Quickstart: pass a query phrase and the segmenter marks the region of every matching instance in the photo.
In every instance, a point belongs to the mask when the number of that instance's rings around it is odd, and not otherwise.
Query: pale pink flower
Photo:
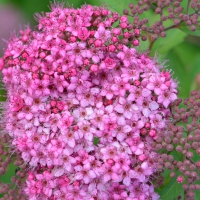
[[[165,107],[166,108],[168,107],[170,103],[177,99],[177,94],[171,91],[167,90],[162,92],[161,92],[158,97],[158,102],[163,104]]]
[[[117,56],[117,57],[121,59],[125,67],[129,67],[131,64],[135,64],[136,62],[135,56],[136,52],[137,51],[133,48],[130,48],[130,49],[124,45],[123,46],[123,51],[118,53]]]
[[[97,31],[94,36],[96,39],[100,39],[104,41],[106,41],[111,37],[111,33],[108,29],[107,31],[104,26],[99,26],[98,30]]]

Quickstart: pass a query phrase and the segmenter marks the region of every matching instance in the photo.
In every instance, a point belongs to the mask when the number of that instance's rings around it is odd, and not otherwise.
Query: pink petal
[[[145,87],[151,90],[154,90],[154,84],[152,83],[150,83]]]
[[[106,96],[107,99],[110,100],[112,99],[113,95],[112,93],[107,93]]]
[[[122,105],[118,104],[114,109],[115,111],[119,113],[123,113],[124,111],[124,109]]]
[[[159,88],[155,88],[154,90],[155,94],[159,95],[161,93],[161,89]]]
[[[131,93],[132,94],[128,94],[130,95],[125,99],[130,102],[131,102],[135,100],[135,95]]]
[[[143,153],[143,151],[142,150],[138,148],[135,152],[135,155],[139,155]]]
[[[130,132],[132,129],[130,126],[126,125],[123,127],[123,132],[126,133]]]
[[[68,140],[68,145],[73,148],[75,147],[75,141],[72,137],[72,139]]]
[[[93,179],[94,177],[95,179],[96,175],[93,170],[90,170],[88,173],[89,177]]]
[[[89,141],[92,141],[93,139],[93,134],[90,132],[88,132],[84,134],[84,138]]]
[[[149,108],[152,110],[157,110],[159,107],[158,103],[154,101],[151,101],[149,104]]]
[[[149,89],[145,88],[142,90],[142,96],[145,97],[149,96],[151,93],[151,91]]]
[[[130,184],[130,178],[129,177],[125,177],[123,180],[123,184],[127,186],[131,185]]]
[[[139,122],[138,120],[137,127],[138,128],[140,129],[144,127],[144,123],[141,119]]]
[[[173,93],[171,93],[170,98],[171,101],[173,101],[177,99],[177,95]]]
[[[113,112],[113,105],[108,105],[110,106],[106,106],[105,110],[109,113]]]
[[[54,170],[53,169],[53,173],[55,177],[59,177],[63,175],[64,173],[64,169],[63,168],[59,168]]]
[[[110,179],[110,175],[106,174],[103,176],[103,181],[102,179],[103,183],[104,183],[108,182]]]
[[[75,174],[74,178],[77,180],[82,180],[83,178],[83,174],[79,172]]]
[[[142,111],[143,115],[146,117],[148,117],[150,113],[150,110],[148,108],[144,108]]]
[[[163,102],[163,105],[167,108],[170,103],[170,100],[169,99],[165,99]]]
[[[120,142],[124,140],[126,136],[124,133],[118,133],[117,136],[118,141],[120,141]]]
[[[127,119],[131,119],[132,115],[132,112],[126,111],[125,110],[124,115]]]

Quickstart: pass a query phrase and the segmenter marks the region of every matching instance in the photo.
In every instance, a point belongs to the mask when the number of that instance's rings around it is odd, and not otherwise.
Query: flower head
[[[149,143],[157,137],[154,133],[161,131],[165,127],[167,122],[163,113],[170,112],[169,106],[177,97],[176,84],[168,72],[159,72],[160,66],[144,54],[140,55],[135,48],[124,45],[123,39],[128,37],[129,33],[123,33],[127,28],[127,17],[118,15],[102,7],[96,7],[85,5],[78,9],[65,8],[61,5],[52,5],[52,12],[37,16],[39,24],[36,30],[32,31],[24,30],[29,32],[29,37],[25,41],[21,36],[10,41],[4,55],[0,60],[0,68],[3,74],[3,81],[8,92],[6,106],[4,113],[6,130],[11,138],[12,146],[26,164],[29,174],[24,187],[24,192],[29,199],[74,199],[78,200],[99,199],[141,199],[150,198],[159,199],[152,190],[150,176],[156,172],[156,162],[153,162],[150,156],[154,151]],[[120,23],[118,29],[111,26],[116,22]],[[136,28],[134,34],[140,34]],[[98,140],[97,145],[94,140]]]

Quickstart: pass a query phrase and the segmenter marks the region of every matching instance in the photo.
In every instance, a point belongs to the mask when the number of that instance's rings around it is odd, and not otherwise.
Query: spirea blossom
[[[7,100],[3,114],[5,119],[5,130],[11,138],[11,144],[15,151],[19,152],[27,168],[28,174],[23,191],[29,200],[47,199],[52,200],[109,200],[113,199],[118,200],[122,199],[133,200],[156,200],[160,197],[154,191],[153,183],[150,178],[157,170],[154,159],[157,155],[150,144],[157,138],[157,133],[163,130],[166,126],[170,105],[177,97],[177,84],[171,77],[168,71],[160,71],[161,66],[144,54],[138,53],[134,47],[124,45],[122,37],[126,37],[128,22],[126,16],[121,17],[105,8],[85,5],[78,9],[65,8],[61,5],[52,5],[52,11],[43,15],[35,15],[39,23],[36,30],[32,31],[28,28],[20,32],[21,36],[11,38],[3,57],[0,61],[5,87],[7,91]],[[111,27],[114,23],[119,24],[118,28]]]

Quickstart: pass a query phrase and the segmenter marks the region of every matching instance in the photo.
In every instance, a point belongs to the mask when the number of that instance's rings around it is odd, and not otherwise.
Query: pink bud
[[[38,71],[39,67],[38,69],[38,66],[32,66],[31,71],[34,72]]]
[[[54,99],[53,101],[50,102],[50,105],[53,107],[55,107],[57,103]]]
[[[94,39],[90,38],[88,42],[89,44],[93,44],[94,43]]]
[[[178,176],[177,178],[177,182],[180,183],[182,183],[184,181],[184,177],[182,176]]]
[[[22,57],[26,59],[28,57],[28,53],[24,52],[22,55]],[[18,59],[17,58],[17,60],[18,60]]]
[[[28,180],[33,180],[34,178],[34,174],[30,172],[28,172]]]
[[[108,49],[109,49],[110,52],[114,52],[116,50],[116,46],[114,45],[109,45]]]
[[[122,33],[121,32],[119,28],[114,28],[113,30],[113,34],[117,36],[118,36]]]
[[[196,164],[197,167],[200,167],[200,161],[197,161]]]
[[[128,25],[126,24],[128,23],[123,22],[119,24],[121,25],[120,26],[122,29],[126,29]]]
[[[45,80],[49,80],[50,76],[48,74],[44,74],[42,79]]]
[[[57,114],[58,113],[58,109],[56,108],[54,108],[53,111],[54,114]]]
[[[61,102],[57,102],[57,108],[62,111],[63,110],[65,105],[64,102],[60,101]]]
[[[40,58],[45,58],[46,57],[46,53],[44,52],[42,52],[39,54]]]
[[[75,76],[77,74],[76,69],[72,68],[68,70],[68,75],[71,76]]]
[[[116,37],[113,37],[112,40],[113,43],[115,43],[119,41],[120,40]]]
[[[134,31],[134,35],[138,37],[139,35],[140,37],[140,30],[139,29],[135,29]]]
[[[152,125],[148,122],[145,123],[145,128],[149,129],[151,126]]]
[[[101,40],[97,40],[94,42],[96,48],[97,47],[101,47],[102,45],[102,41]]]
[[[138,158],[140,161],[144,161],[146,159],[146,155],[142,154],[141,155],[140,154]]]
[[[124,34],[124,38],[129,38],[130,37],[130,33],[129,32],[125,32]]]
[[[151,137],[155,137],[157,134],[155,130],[153,129],[151,129],[149,133],[149,134]]]
[[[135,86],[140,86],[141,82],[139,80],[135,80],[134,83]]]
[[[22,39],[23,42],[26,42],[30,39],[29,38],[27,35],[23,35],[21,39]]]
[[[92,66],[91,64],[90,70],[93,72],[97,72],[99,68],[98,65],[94,64]]]
[[[32,75],[33,79],[38,79],[39,77],[40,76],[36,73],[33,73]]]
[[[70,42],[76,42],[76,37],[75,36],[71,36],[70,38]]]
[[[79,186],[81,184],[77,181],[76,181],[72,184],[75,186]]]
[[[126,16],[123,16],[120,18],[120,22],[127,22],[128,20]]]
[[[101,11],[103,16],[107,16],[108,14],[108,10],[103,9],[102,11]]]
[[[90,32],[90,36],[94,36],[96,32],[97,31],[91,30]]]
[[[147,131],[146,128],[142,128],[140,131],[140,132],[142,135],[146,135]]]
[[[118,50],[122,50],[123,49],[123,45],[122,44],[118,44],[117,47]]]
[[[114,163],[113,159],[109,159],[106,161],[108,163],[106,164],[113,165]]]
[[[97,10],[95,11],[94,12],[94,16],[99,16],[101,13]]]
[[[76,131],[80,128],[77,126],[75,126],[73,127],[74,131]]]
[[[132,42],[133,46],[138,46],[139,44],[139,40],[137,38],[136,40],[132,40],[134,41]]]
[[[196,151],[199,155],[200,153],[200,149],[199,147]]]

